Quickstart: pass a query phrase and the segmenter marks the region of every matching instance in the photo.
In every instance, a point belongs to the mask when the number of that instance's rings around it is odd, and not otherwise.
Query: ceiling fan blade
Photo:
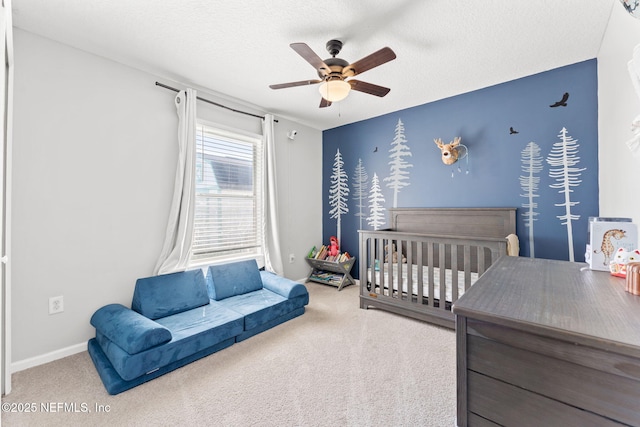
[[[322,108],[329,107],[332,103],[329,101],[323,98],[321,98],[321,101],[319,107]]]
[[[303,81],[292,82],[279,84],[270,85],[269,87],[272,89],[279,89],[292,87],[310,85],[320,83],[324,80],[305,80]]]
[[[351,85],[351,89],[380,97],[384,97],[391,89],[384,87],[369,83],[357,80],[352,80],[347,81]]]
[[[290,47],[306,60],[309,63],[323,76],[328,75],[331,71],[330,69],[324,62],[307,44],[303,43],[291,43]]]
[[[343,77],[350,77],[359,74],[390,61],[396,58],[396,56],[392,49],[385,47],[349,65],[344,68],[342,73]]]

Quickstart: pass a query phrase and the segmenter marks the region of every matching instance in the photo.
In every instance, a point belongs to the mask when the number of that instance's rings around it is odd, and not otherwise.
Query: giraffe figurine
[[[613,243],[612,239],[620,240],[625,237],[626,233],[624,230],[618,229],[612,229],[605,232],[603,236],[601,247],[600,251],[594,249],[594,253],[603,253],[604,257],[603,265],[608,266],[610,262],[611,258],[615,251],[615,247]]]

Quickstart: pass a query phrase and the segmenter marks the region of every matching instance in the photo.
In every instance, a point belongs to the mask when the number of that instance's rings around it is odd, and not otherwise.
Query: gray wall
[[[15,34],[15,111],[13,153],[12,248],[12,360],[14,369],[22,369],[82,350],[94,332],[88,321],[95,310],[108,303],[130,304],[135,280],[151,274],[162,245],[172,195],[177,151],[177,120],[173,101],[175,93],[154,85],[157,79],[179,88],[184,86],[94,55],[16,29]],[[306,277],[307,267],[303,258],[307,250],[321,239],[321,181],[308,178],[321,175],[321,132],[279,117],[276,132],[281,241],[286,276],[297,280]],[[198,102],[199,116],[208,120],[259,133],[261,121]],[[48,315],[48,298],[64,295],[64,313]],[[199,91],[200,95],[230,106],[247,110],[246,106]],[[286,138],[286,131],[296,128],[299,136],[293,142]],[[296,262],[289,264],[289,253],[296,255]]]

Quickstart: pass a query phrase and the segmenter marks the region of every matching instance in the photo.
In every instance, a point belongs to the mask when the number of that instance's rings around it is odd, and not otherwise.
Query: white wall
[[[280,218],[279,223],[285,276],[295,280],[305,280],[309,273],[310,269],[304,258],[312,247],[322,241],[322,132],[279,117],[279,122],[276,126],[275,138],[277,142],[276,164],[278,179],[279,212]],[[287,139],[286,133],[291,130],[297,130],[297,135],[294,140]],[[294,254],[295,262],[289,263],[289,254]]]
[[[640,224],[640,158],[633,158],[625,143],[633,136],[630,127],[631,122],[640,112],[640,100],[634,90],[627,69],[627,63],[631,58],[634,47],[640,43],[640,20],[629,16],[622,6],[615,2],[604,39],[598,57],[599,172],[600,216],[631,217],[635,222]]]
[[[173,101],[175,93],[154,85],[157,79],[175,87],[184,87],[142,71],[62,45],[20,30],[15,30],[15,108],[13,170],[12,359],[14,369],[23,369],[85,348],[86,341],[95,334],[88,321],[96,309],[108,303],[130,305],[135,279],[151,274],[162,245],[173,188],[177,150],[177,120]],[[276,127],[278,182],[280,196],[281,234],[286,276],[295,279],[305,278],[308,270],[303,259],[304,253],[321,239],[321,179],[321,145],[322,135],[319,131],[280,118]],[[198,102],[199,116],[260,133],[260,120]],[[64,313],[48,316],[48,298],[64,295]],[[202,96],[236,108],[244,107],[200,92]],[[286,132],[293,128],[298,129],[298,136],[293,143],[286,138]],[[288,264],[288,253],[296,254],[296,263]]]

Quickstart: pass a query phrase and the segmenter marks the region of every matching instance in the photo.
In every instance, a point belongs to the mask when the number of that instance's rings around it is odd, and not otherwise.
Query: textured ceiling
[[[14,26],[75,47],[124,63],[181,83],[206,88],[213,94],[240,100],[248,105],[323,130],[437,100],[596,57],[614,4],[619,0],[494,0],[472,1],[431,0],[381,0],[302,2],[294,0],[248,1],[170,0],[12,0]],[[315,85],[276,90],[269,89],[270,84],[318,78],[315,70],[288,46],[293,42],[305,42],[323,59],[329,57],[324,45],[331,39],[339,39],[345,43],[339,57],[351,63],[387,45],[395,51],[397,59],[357,76],[360,80],[391,88],[390,92],[384,99],[354,91],[345,100],[323,109],[318,108],[320,96]]]

